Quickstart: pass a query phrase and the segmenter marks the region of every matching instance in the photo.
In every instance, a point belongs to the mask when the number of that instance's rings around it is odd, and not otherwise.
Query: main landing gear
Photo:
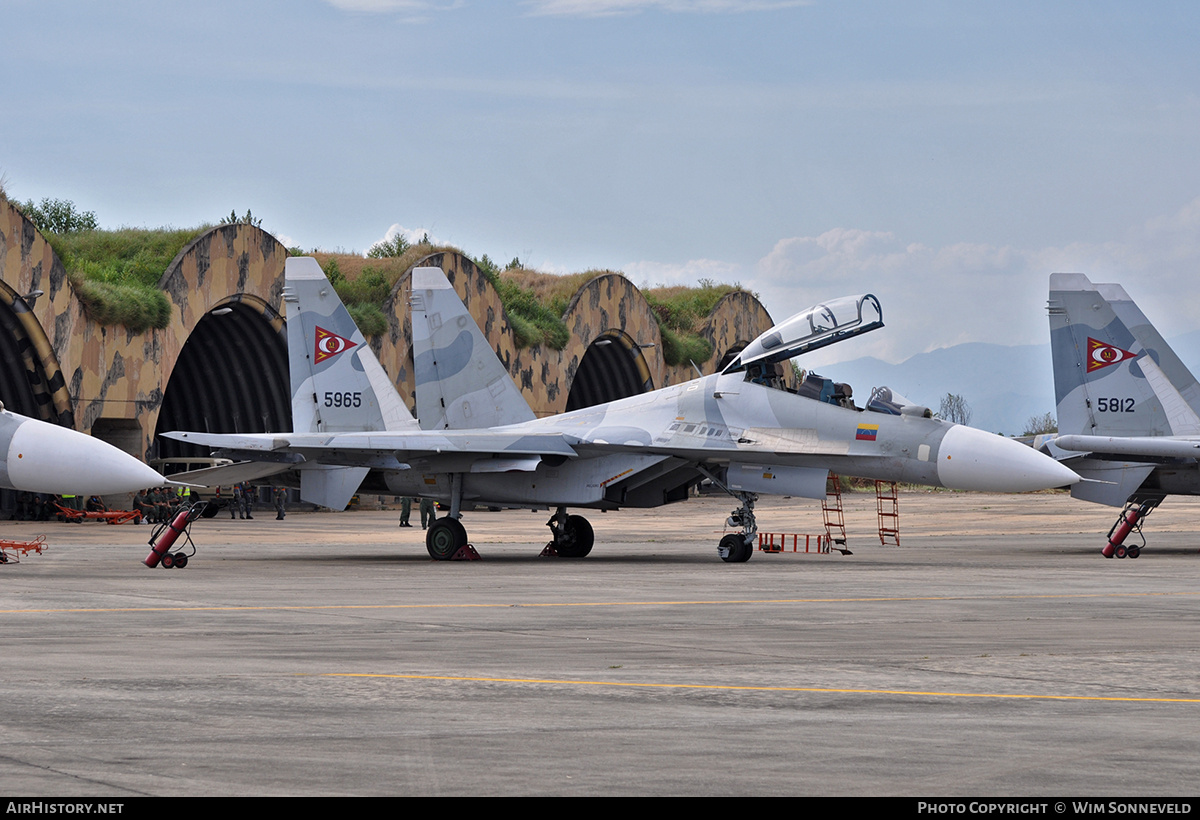
[[[429,555],[435,560],[476,559],[480,557],[468,542],[465,528],[459,520],[462,500],[462,473],[451,474],[450,510],[448,515],[431,521],[426,536],[426,544]]]
[[[1108,534],[1108,544],[1101,550],[1105,558],[1137,558],[1146,544],[1142,531],[1143,519],[1158,506],[1162,499],[1161,497],[1154,497],[1139,499],[1135,497],[1128,501]],[[1136,532],[1142,541],[1142,545],[1125,546],[1124,541],[1132,532]]]
[[[468,544],[466,530],[460,521],[451,515],[433,520],[427,531],[426,538],[427,551],[434,560],[450,560],[463,548]]]
[[[565,507],[560,506],[546,524],[552,531],[552,539],[548,544],[542,555],[547,555],[551,551],[559,557],[570,558],[582,558],[589,554],[594,544],[594,531],[588,520],[580,515],[567,515]]]

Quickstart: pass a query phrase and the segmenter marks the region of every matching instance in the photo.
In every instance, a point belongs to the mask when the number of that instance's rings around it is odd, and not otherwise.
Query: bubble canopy
[[[765,332],[748,344],[723,372],[736,372],[752,364],[773,364],[834,343],[883,327],[882,310],[878,299],[871,294],[843,297],[814,306],[796,314]]]

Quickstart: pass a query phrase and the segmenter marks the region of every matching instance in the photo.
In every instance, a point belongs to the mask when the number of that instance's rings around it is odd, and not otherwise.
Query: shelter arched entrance
[[[719,359],[715,371],[720,374],[737,356],[747,346],[748,342],[743,341],[739,341],[727,350]]]
[[[73,414],[69,395],[56,357],[41,326],[27,301],[6,283],[0,282],[0,399],[8,410],[34,418],[68,427],[73,427]]]
[[[156,426],[152,457],[163,459],[206,457],[209,448],[162,438],[160,433],[177,430],[222,433],[249,433],[291,431],[291,399],[285,323],[282,316],[261,298],[241,293],[212,309],[196,324],[182,348],[168,381]]]
[[[70,399],[58,362],[41,326],[26,300],[6,283],[0,282],[0,399],[7,410],[29,417],[72,428],[73,416]],[[17,492],[0,488],[0,514],[7,516],[17,509]],[[30,300],[38,298],[29,294]]]
[[[640,347],[629,335],[618,329],[610,329],[599,336],[589,345],[576,372],[567,398],[566,411],[575,410],[647,392],[654,389],[648,365]]]

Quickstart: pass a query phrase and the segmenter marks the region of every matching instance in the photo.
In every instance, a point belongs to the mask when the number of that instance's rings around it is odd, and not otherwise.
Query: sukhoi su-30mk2
[[[241,463],[204,471],[211,485],[263,478],[299,486],[302,499],[340,510],[356,491],[427,497],[449,504],[449,513],[431,524],[425,542],[432,558],[451,559],[468,541],[459,513],[465,504],[553,508],[549,525],[558,555],[581,558],[592,550],[594,535],[587,518],[567,510],[653,507],[686,499],[692,487],[707,479],[740,501],[729,522],[740,531],[721,538],[717,552],[726,562],[743,562],[754,552],[756,499],[763,493],[823,498],[828,473],[971,490],[1019,492],[1074,484],[1079,476],[1053,459],[1015,441],[939,419],[884,388],[874,392],[866,409],[857,408],[841,386],[811,374],[796,392],[785,388],[780,372],[790,358],[883,326],[880,305],[873,295],[835,300],[797,314],[753,340],[721,373],[559,415],[537,419],[441,269],[419,267],[412,272],[412,317],[417,419],[407,409],[315,260],[287,259],[285,296],[293,402],[293,432],[252,434],[168,433],[171,438],[209,446]]]

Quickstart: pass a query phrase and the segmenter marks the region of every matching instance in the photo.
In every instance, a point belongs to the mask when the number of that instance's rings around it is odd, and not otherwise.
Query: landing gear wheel
[[[555,543],[555,549],[560,557],[571,558],[583,558],[589,554],[594,544],[594,531],[588,520],[582,516],[572,515],[567,518],[563,540]]]
[[[746,542],[744,536],[739,534],[727,534],[721,540],[717,551],[723,561],[730,563],[742,563],[749,560],[753,552],[753,546]]]
[[[1141,548],[1135,545],[1127,548],[1127,556],[1131,559],[1137,559],[1140,555]]]
[[[467,535],[464,527],[456,518],[444,517],[434,521],[430,526],[426,538],[427,551],[434,560],[450,560],[459,549],[467,544]]]

